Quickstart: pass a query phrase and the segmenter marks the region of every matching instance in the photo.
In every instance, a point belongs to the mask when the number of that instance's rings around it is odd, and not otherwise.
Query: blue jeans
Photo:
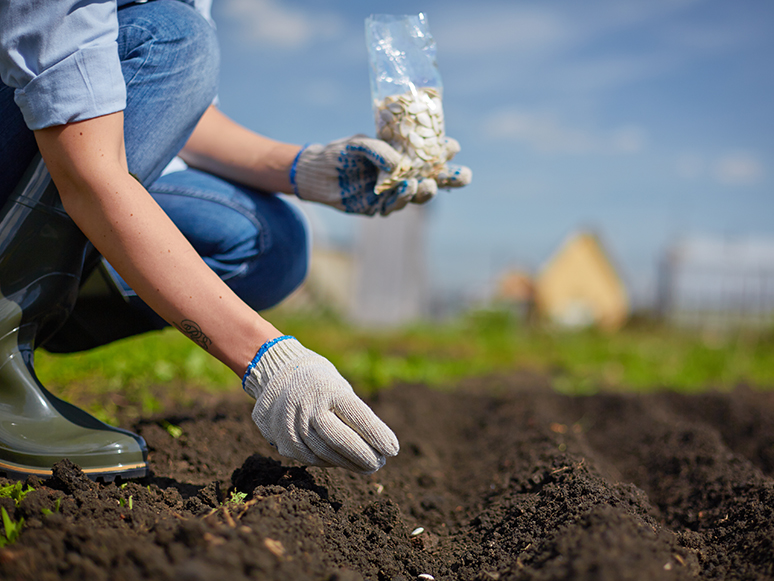
[[[118,48],[127,89],[127,105],[123,115],[128,168],[145,186],[211,268],[248,304],[257,310],[266,309],[278,303],[304,281],[308,264],[308,231],[306,221],[297,208],[280,197],[234,184],[213,175],[191,169],[161,176],[163,170],[185,144],[197,122],[216,96],[219,52],[213,28],[190,6],[178,0],[155,0],[148,3],[129,5],[120,9]],[[13,100],[13,90],[0,82],[0,205],[5,202],[37,150],[32,132],[27,129]],[[140,330],[157,329],[167,324],[144,304],[110,267],[106,265],[132,310],[145,322]],[[113,322],[105,320],[100,323],[108,327]]]
[[[240,297],[255,310],[262,310],[276,305],[300,285],[307,273],[309,252],[306,219],[296,206],[277,195],[255,191],[227,181],[202,171],[189,169],[162,176],[150,186],[149,191],[162,208],[172,219],[203,259],[227,284]],[[109,265],[109,271],[123,293],[139,310],[149,314],[150,310]],[[167,324],[159,317],[150,316],[160,327]]]

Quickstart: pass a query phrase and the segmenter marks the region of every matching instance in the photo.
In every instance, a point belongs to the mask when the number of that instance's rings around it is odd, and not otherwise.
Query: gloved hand
[[[369,474],[384,466],[387,456],[395,456],[399,450],[399,443],[395,435],[354,392],[350,385],[327,359],[302,346],[294,337],[284,336],[263,345],[246,372],[243,382],[244,389],[257,400],[251,416],[264,437],[284,456],[295,459],[307,465],[343,467],[359,473]]]
[[[291,170],[290,178],[295,193],[299,198],[326,204],[346,212],[370,215],[377,213],[385,215],[404,207],[410,202],[425,203],[435,196],[438,188],[461,187],[470,182],[471,174],[470,169],[460,166],[447,165],[447,170],[439,176],[439,183],[430,178],[414,178],[401,180],[392,188],[380,194],[374,192],[377,181],[385,179],[404,163],[406,158],[384,141],[361,135],[335,141],[327,145],[314,144],[306,146],[298,155]],[[456,141],[449,139],[453,150],[460,151]]]

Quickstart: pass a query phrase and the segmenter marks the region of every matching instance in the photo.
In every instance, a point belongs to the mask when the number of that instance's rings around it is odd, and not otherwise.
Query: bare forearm
[[[279,142],[260,135],[249,130],[234,122],[213,106],[205,113],[180,155],[189,165],[254,188],[272,192],[292,193],[289,177],[290,168],[300,146]]]
[[[122,116],[114,114],[88,121],[36,132],[39,147],[60,193],[65,209],[84,233],[140,296],[163,318],[177,327],[240,375],[252,357],[263,342],[281,334],[240,300],[201,259],[193,248],[143,187],[127,171],[123,153]]]

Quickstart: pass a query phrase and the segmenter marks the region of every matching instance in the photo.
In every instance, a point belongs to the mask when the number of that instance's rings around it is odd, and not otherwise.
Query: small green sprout
[[[55,500],[54,505],[54,509],[53,511],[47,508],[42,508],[42,512],[44,516],[48,516],[54,513],[60,513],[61,498],[57,497]]]
[[[124,506],[128,506],[129,510],[133,510],[133,496],[131,495],[126,499],[122,499],[124,498],[119,499],[119,506],[124,507]]]
[[[4,507],[0,507],[4,529],[5,536],[0,536],[0,548],[4,547],[17,541],[21,533],[24,523],[24,518],[20,518],[18,522],[14,522],[10,517]]]
[[[162,422],[162,426],[167,432],[170,436],[176,439],[180,437],[183,433],[182,428],[169,422],[165,420]]]
[[[235,491],[231,491],[231,497],[222,504],[232,504],[236,505],[244,503],[247,497],[247,493]]]
[[[28,486],[26,490],[23,490],[23,484],[18,480],[15,484],[7,485],[3,487],[0,487],[0,497],[12,498],[17,506],[26,496],[30,492],[34,491],[33,487]]]

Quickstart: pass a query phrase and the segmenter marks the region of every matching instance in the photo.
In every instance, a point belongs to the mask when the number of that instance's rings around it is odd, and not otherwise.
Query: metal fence
[[[774,327],[774,243],[734,243],[704,240],[681,243],[670,248],[661,264],[659,279],[659,311],[666,320],[680,325],[691,326],[715,326]]]

